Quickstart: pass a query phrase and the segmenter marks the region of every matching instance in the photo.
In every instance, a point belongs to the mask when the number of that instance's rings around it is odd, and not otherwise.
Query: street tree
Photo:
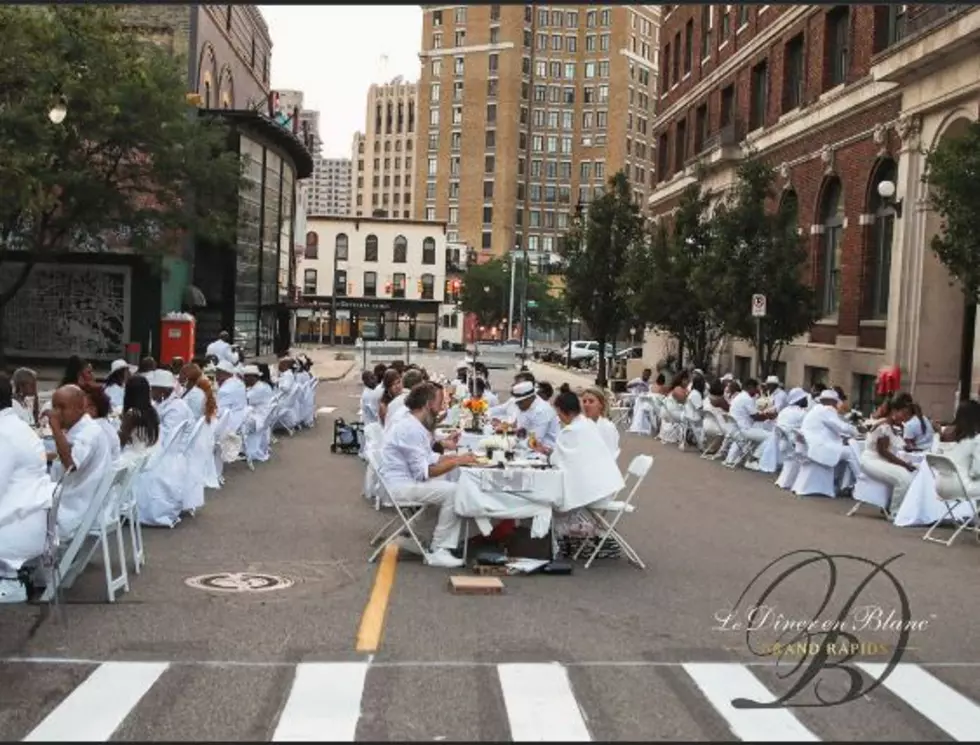
[[[977,208],[976,192],[980,170],[980,122],[971,122],[959,136],[946,136],[927,156],[927,169],[924,180],[930,189],[930,206],[941,218],[941,229],[932,237],[931,248],[962,289],[964,300],[964,310],[961,343],[960,382],[960,400],[967,400],[971,395],[975,328],[978,296],[980,296],[980,212]]]
[[[807,251],[799,237],[795,199],[791,196],[780,200],[775,211],[769,207],[776,201],[774,169],[760,159],[752,157],[739,164],[735,186],[713,214],[713,229],[720,251],[716,253],[714,265],[708,269],[713,278],[716,311],[728,335],[746,340],[756,349],[761,375],[771,375],[785,345],[809,330],[818,317],[813,290],[806,281]],[[751,314],[752,295],[758,293],[766,296],[767,315],[757,323]]]
[[[605,349],[607,343],[615,338],[616,333],[633,319],[629,301],[630,289],[626,272],[632,253],[642,250],[644,239],[643,221],[638,207],[634,202],[627,177],[621,170],[610,178],[607,190],[590,204],[584,221],[565,234],[561,251],[565,264],[566,297],[572,311],[588,324],[599,346],[597,384],[605,387],[607,380]]]
[[[506,320],[510,303],[511,273],[510,260],[495,258],[483,263],[471,263],[463,275],[459,302],[462,312],[474,314],[480,325],[487,327],[498,327]],[[538,328],[547,329],[561,325],[565,316],[560,298],[556,297],[545,275],[530,272],[527,278],[528,319]],[[514,285],[516,322],[520,317],[520,306],[524,285],[525,270],[522,259],[518,258]]]
[[[3,309],[17,296],[36,264],[71,251],[132,251],[146,256],[157,267],[161,256],[178,253],[184,239],[193,235],[221,241],[234,234],[241,174],[239,155],[229,151],[227,126],[203,115],[187,104],[186,63],[122,25],[114,6],[84,5],[1,6],[0,13],[4,39],[0,52],[0,333],[3,327]]]

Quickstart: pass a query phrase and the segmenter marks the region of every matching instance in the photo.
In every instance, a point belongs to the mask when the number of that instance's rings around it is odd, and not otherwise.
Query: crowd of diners
[[[75,472],[64,481],[56,518],[61,541],[70,541],[85,515],[105,471],[151,448],[156,454],[176,431],[187,437],[191,426],[203,419],[211,439],[201,437],[203,473],[191,474],[187,462],[142,469],[133,485],[142,525],[173,527],[182,516],[203,506],[204,487],[220,488],[220,464],[246,457],[250,462],[268,460],[272,426],[279,424],[293,429],[303,424],[306,401],[281,411],[273,406],[276,388],[286,396],[295,386],[312,381],[312,363],[306,356],[280,358],[276,380],[267,364],[243,365],[223,332],[199,365],[176,357],[165,366],[148,356],[135,367],[124,360],[113,361],[103,381],[97,381],[92,363],[77,356],[70,357],[58,386],[48,398],[40,393],[37,373],[22,366],[9,376],[0,372],[0,602],[25,602],[28,577],[35,586],[42,580],[34,570],[44,549],[47,520],[55,485],[72,468]],[[227,412],[227,425],[218,430],[219,415]],[[275,409],[277,422],[266,421]]]
[[[761,383],[755,379],[740,381],[730,374],[711,379],[699,370],[683,370],[669,377],[648,369],[626,385],[631,394],[652,394],[676,405],[677,418],[687,418],[689,428],[659,420],[645,395],[635,398],[631,431],[650,435],[657,429],[666,442],[684,436],[703,453],[725,458],[730,465],[737,458],[748,468],[771,473],[778,471],[782,460],[779,448],[786,443],[774,435],[774,428],[801,433],[810,451],[820,450],[820,463],[835,461],[839,475],[839,494],[849,495],[861,473],[890,487],[891,496],[886,515],[891,519],[898,512],[918,467],[901,457],[903,453],[932,451],[943,454],[954,463],[968,495],[980,499],[980,402],[972,399],[959,403],[952,422],[944,425],[925,416],[920,405],[906,392],[892,390],[882,395],[874,410],[867,416],[853,410],[842,387],[815,383],[808,389],[797,387],[787,391],[777,376],[769,376]],[[716,418],[704,415],[711,410],[725,412],[732,417],[749,448],[747,454],[733,443],[723,453],[720,448],[731,440]],[[937,474],[937,492],[956,493],[949,475]],[[860,456],[848,445],[853,438],[865,441]]]
[[[610,399],[602,389],[591,387],[575,392],[566,384],[556,390],[547,381],[537,381],[531,372],[522,368],[509,386],[509,398],[501,404],[492,387],[488,369],[480,363],[464,360],[458,364],[456,378],[432,380],[424,368],[395,361],[389,366],[382,364],[362,373],[361,420],[366,427],[377,422],[383,429],[380,446],[379,473],[395,500],[437,504],[439,513],[425,563],[437,567],[461,567],[464,562],[453,553],[459,544],[462,519],[454,512],[455,470],[476,463],[475,454],[459,451],[460,430],[451,428],[460,422],[461,405],[468,399],[486,400],[488,425],[495,430],[506,425],[528,448],[547,458],[554,467],[581,474],[595,492],[596,501],[610,496],[624,486],[616,460],[619,454],[619,431],[607,416]],[[490,539],[501,539],[515,529],[515,522],[506,519],[497,525]]]

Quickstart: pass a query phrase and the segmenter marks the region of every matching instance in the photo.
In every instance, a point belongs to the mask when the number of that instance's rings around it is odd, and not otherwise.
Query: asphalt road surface
[[[922,542],[923,528],[896,529],[875,517],[845,517],[849,504],[842,500],[798,499],[778,490],[762,474],[732,470],[644,437],[623,435],[621,465],[642,452],[655,456],[653,467],[621,529],[649,566],[644,572],[620,560],[601,560],[568,576],[506,578],[502,596],[456,596],[448,590],[450,571],[426,567],[403,552],[396,563],[367,564],[369,539],[387,519],[360,496],[364,469],[357,457],[330,454],[333,416],[354,417],[357,405],[356,369],[345,382],[320,384],[320,405],[335,408],[311,431],[280,439],[271,461],[252,472],[233,465],[224,490],[209,493],[205,509],[172,530],[145,530],[148,564],[114,605],[105,603],[101,569],[96,563],[67,594],[58,615],[38,606],[0,606],[0,739],[149,740],[969,740],[980,734],[980,598],[974,589],[980,546],[967,534],[950,548]],[[835,649],[855,642],[857,680],[868,687],[903,642],[896,625],[911,629],[901,663],[881,685],[834,706],[738,708],[737,698],[766,703],[791,693],[815,661],[798,642],[777,666],[772,645],[791,641],[786,628],[833,627],[844,603],[873,570],[859,558],[880,562],[900,554],[888,567],[896,581],[878,573],[859,594],[839,627],[856,637],[834,641]],[[859,557],[834,559],[834,570],[824,561],[798,569],[763,599],[763,590],[796,559],[784,559],[738,601],[754,577],[778,557],[804,548]],[[239,576],[195,587],[186,580],[221,573],[264,575],[285,580],[279,589],[244,591],[253,580]],[[845,671],[823,669],[819,693],[826,703],[843,699],[851,682]],[[589,377],[537,366],[539,378],[582,385]],[[805,682],[788,703],[814,703],[814,681]],[[427,366],[449,372],[455,358],[432,355]],[[747,610],[761,604],[752,632],[746,639]],[[494,373],[495,388],[503,388],[509,373]]]

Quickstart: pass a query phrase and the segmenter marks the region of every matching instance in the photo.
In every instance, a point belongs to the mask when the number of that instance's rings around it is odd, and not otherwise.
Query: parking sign
[[[765,295],[761,294],[753,294],[752,299],[752,309],[751,307],[752,316],[756,318],[761,318],[766,316],[767,306],[767,300]]]

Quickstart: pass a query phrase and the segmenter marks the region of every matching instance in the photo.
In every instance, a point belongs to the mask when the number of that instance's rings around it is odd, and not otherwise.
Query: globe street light
[[[59,125],[64,121],[67,115],[67,108],[63,99],[62,99],[49,110],[48,115],[49,120],[54,124]]]

